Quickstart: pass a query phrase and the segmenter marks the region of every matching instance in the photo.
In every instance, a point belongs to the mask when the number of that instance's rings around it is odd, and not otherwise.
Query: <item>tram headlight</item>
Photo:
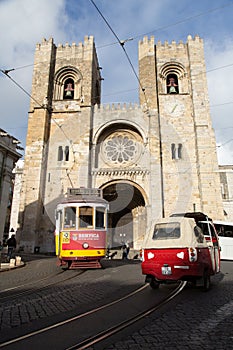
[[[82,245],[84,249],[86,249],[90,246],[89,245],[86,241],[85,243],[82,244],[84,245]]]

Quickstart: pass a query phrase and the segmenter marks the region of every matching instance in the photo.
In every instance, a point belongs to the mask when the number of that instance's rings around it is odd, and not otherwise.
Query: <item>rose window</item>
[[[133,134],[126,132],[115,132],[108,137],[104,142],[102,146],[102,151],[105,159],[109,162],[114,163],[120,165],[127,164],[135,162],[135,161],[139,154],[139,146],[138,142],[136,138]]]

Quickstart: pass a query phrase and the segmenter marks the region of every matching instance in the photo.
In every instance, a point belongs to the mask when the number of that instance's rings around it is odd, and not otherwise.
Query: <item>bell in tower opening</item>
[[[178,93],[178,84],[177,77],[174,75],[169,75],[167,78],[167,83],[168,81],[167,88],[167,93],[171,94],[175,94]]]
[[[74,83],[72,79],[67,79],[64,85],[64,99],[73,99],[74,97]]]

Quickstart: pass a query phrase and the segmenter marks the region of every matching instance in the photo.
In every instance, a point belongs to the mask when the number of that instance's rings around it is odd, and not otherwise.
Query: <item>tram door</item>
[[[56,224],[55,229],[55,244],[56,252],[56,256],[58,256],[60,252],[60,237],[61,225],[62,215],[62,211],[60,210],[56,210],[55,213]]]

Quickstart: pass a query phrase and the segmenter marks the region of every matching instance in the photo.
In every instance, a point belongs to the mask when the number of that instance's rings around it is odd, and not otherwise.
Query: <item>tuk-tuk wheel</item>
[[[160,283],[156,281],[156,280],[152,278],[150,282],[150,287],[153,289],[158,289],[160,284]]]
[[[203,291],[208,291],[210,288],[210,275],[208,271],[206,270],[205,269],[203,276]]]

